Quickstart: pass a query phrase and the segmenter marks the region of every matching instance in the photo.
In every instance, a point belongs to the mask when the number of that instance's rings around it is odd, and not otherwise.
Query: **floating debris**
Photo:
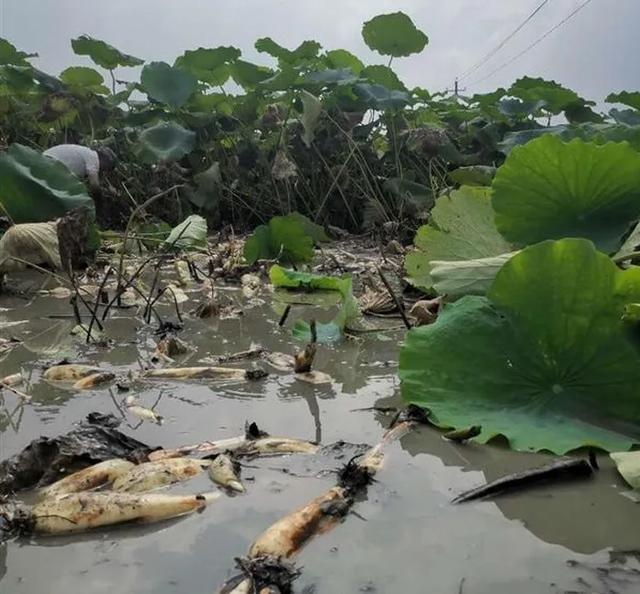
[[[128,412],[144,421],[149,421],[159,425],[162,425],[164,418],[156,413],[153,409],[148,408],[141,406],[135,396],[128,396],[124,401],[125,408]]]
[[[212,481],[221,486],[230,490],[243,493],[245,489],[241,482],[239,477],[240,471],[240,465],[225,454],[218,454],[211,462],[208,468],[208,474]]]
[[[189,458],[174,458],[169,459],[143,463],[133,467],[130,471],[116,479],[113,484],[113,491],[135,493],[145,492],[189,479],[201,473],[209,465],[209,461],[200,460]]]
[[[250,377],[248,370],[214,366],[204,366],[200,367],[168,368],[147,370],[142,376],[149,378],[168,379],[214,379],[235,380],[256,379]]]
[[[112,372],[106,371],[100,371],[102,372],[94,373],[82,378],[75,382],[72,387],[77,390],[89,389],[94,388],[102,384],[113,381],[117,376]]]
[[[482,426],[472,426],[456,430],[452,430],[447,432],[443,434],[443,437],[448,440],[457,442],[461,443],[478,436],[482,431]]]
[[[74,382],[92,375],[101,373],[104,371],[98,367],[80,364],[61,364],[47,368],[43,374],[43,378],[49,381]]]
[[[543,483],[577,479],[591,477],[596,467],[595,457],[589,460],[581,459],[566,459],[555,461],[545,466],[507,475],[484,485],[464,492],[453,499],[451,503],[460,503],[473,500],[482,499],[524,489]]]
[[[211,493],[192,495],[151,494],[147,493],[138,494],[111,492],[100,492],[88,493],[84,492],[66,495],[56,498],[47,499],[32,508],[23,521],[36,534],[61,534],[85,531],[94,528],[132,522],[152,523],[188,514],[203,508],[220,497],[220,493]]]
[[[135,467],[133,463],[127,460],[119,458],[104,461],[74,473],[44,488],[39,491],[40,498],[52,498],[67,494],[91,490],[105,485],[111,483],[121,476],[125,474]]]

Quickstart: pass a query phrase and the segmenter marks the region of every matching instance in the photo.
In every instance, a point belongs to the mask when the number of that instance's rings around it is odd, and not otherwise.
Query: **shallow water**
[[[380,593],[417,592],[463,594],[630,593],[640,591],[639,539],[640,507],[624,496],[625,486],[605,459],[596,479],[542,488],[488,502],[451,506],[452,495],[500,475],[537,465],[545,456],[513,453],[497,446],[457,445],[444,441],[436,430],[424,427],[393,445],[377,480],[340,526],[309,543],[297,560],[303,570],[295,591],[323,593],[374,592]],[[327,457],[290,456],[248,462],[242,474],[249,493],[220,499],[200,513],[161,525],[120,527],[80,536],[16,540],[0,546],[0,590],[1,594],[136,593],[213,593],[233,571],[233,558],[244,554],[254,538],[275,520],[333,485],[339,460]],[[358,408],[399,405],[396,363],[402,332],[390,332],[383,341],[373,336],[319,349],[315,368],[333,375],[334,385],[314,387],[275,370],[263,381],[231,385],[202,382],[149,382],[132,385],[145,406],[151,406],[162,392],[155,409],[166,418],[162,427],[128,417],[121,429],[146,443],[168,447],[241,434],[245,420],[253,420],[270,433],[320,441],[377,442],[391,416]],[[0,451],[3,458],[17,452],[37,436],[64,433],[91,411],[119,413],[118,406],[124,395],[105,389],[77,393],[39,381],[42,364],[70,356],[76,360],[137,369],[153,352],[152,330],[128,312],[118,311],[106,328],[118,345],[109,349],[80,346],[66,336],[73,323],[47,317],[71,312],[66,301],[40,296],[31,302],[14,298],[0,299],[2,336],[15,336],[26,342],[0,361],[0,376],[21,370],[31,378],[32,403],[19,408],[16,396],[6,391],[0,398]],[[245,350],[255,343],[272,350],[292,352],[298,344],[276,324],[279,316],[265,297],[265,304],[249,308],[239,320],[187,321],[181,337],[197,349],[187,364],[195,364],[202,357]],[[213,490],[206,474],[174,489],[178,493]],[[302,315],[302,308],[293,309],[292,318]],[[239,292],[229,292],[241,303]]]

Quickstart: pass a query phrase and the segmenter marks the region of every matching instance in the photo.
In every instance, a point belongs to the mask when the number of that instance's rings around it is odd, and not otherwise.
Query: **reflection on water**
[[[487,502],[453,506],[448,503],[455,494],[493,478],[545,462],[545,456],[514,453],[496,446],[458,445],[446,441],[433,428],[422,428],[392,447],[382,472],[342,525],[312,542],[299,558],[304,570],[296,591],[312,585],[317,593],[372,591],[381,593],[432,592],[478,594],[556,594],[562,592],[638,592],[637,559],[612,560],[601,549],[636,549],[640,508],[620,496],[621,484],[610,464],[606,463],[593,481],[545,487]],[[39,381],[43,360],[56,361],[62,352],[74,359],[134,371],[146,364],[153,349],[153,331],[124,311],[106,327],[116,346],[103,350],[69,341],[58,320],[46,317],[68,313],[67,303],[39,297],[28,308],[19,300],[15,311],[5,313],[7,320],[31,319],[29,324],[11,327],[11,332],[28,343],[15,349],[0,362],[1,376],[21,369],[32,381],[33,402],[23,407],[12,393],[0,394],[0,449],[3,458],[20,450],[35,436],[62,433],[92,410],[124,415],[124,431],[151,445],[175,446],[237,435],[249,419],[270,433],[330,443],[343,439],[355,443],[376,443],[393,414],[359,409],[400,406],[395,364],[401,332],[384,341],[371,336],[319,349],[315,367],[336,379],[330,386],[312,386],[272,369],[266,379],[247,383],[183,382],[132,383],[130,393],[166,419],[163,426],[142,422],[122,409],[123,394],[114,389],[75,392]],[[79,536],[15,541],[0,546],[0,591],[12,594],[110,594],[114,591],[144,593],[211,592],[232,573],[234,558],[245,553],[252,539],[273,521],[323,491],[335,482],[335,471],[348,458],[295,456],[251,461],[242,468],[248,494],[219,500],[199,514],[153,527],[128,526]],[[186,364],[197,365],[200,358],[242,351],[257,343],[270,350],[291,353],[300,346],[277,323],[277,316],[269,305],[248,309],[240,320],[186,320],[181,338],[197,349]],[[204,475],[176,488],[176,492],[199,492],[214,488]],[[310,318],[301,306],[294,317]]]

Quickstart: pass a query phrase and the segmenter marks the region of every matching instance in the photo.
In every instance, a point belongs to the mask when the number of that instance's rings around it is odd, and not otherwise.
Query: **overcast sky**
[[[293,47],[306,39],[316,39],[327,49],[346,48],[368,63],[384,63],[384,58],[368,50],[360,35],[362,23],[377,14],[403,10],[430,37],[430,43],[422,54],[394,61],[394,67],[407,86],[419,85],[433,91],[451,86],[455,78],[497,45],[540,4],[539,0],[180,0],[0,0],[0,36],[8,39],[20,49],[41,55],[34,64],[55,75],[69,65],[90,64],[88,59],[74,55],[70,46],[70,38],[84,34],[105,40],[124,52],[149,60],[171,61],[186,49],[222,45],[233,45],[241,49],[246,59],[269,64],[269,58],[256,52],[252,45],[258,37],[270,36],[283,45]],[[640,0],[593,0],[583,10],[534,49],[484,82],[470,86],[469,91],[480,92],[507,85],[524,74],[557,80],[588,98],[600,100],[611,91],[640,89]],[[581,4],[585,0],[550,0],[537,16],[484,67],[462,82],[461,87],[488,74],[521,51]],[[126,79],[125,69],[117,74]]]

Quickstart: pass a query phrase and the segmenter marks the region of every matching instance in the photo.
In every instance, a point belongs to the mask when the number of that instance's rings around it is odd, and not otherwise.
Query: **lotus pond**
[[[393,70],[393,61],[423,51],[430,40],[404,12],[376,16],[362,25],[362,39],[385,63],[365,65],[356,55],[308,40],[289,50],[266,36],[254,44],[271,65],[248,63],[236,47],[188,49],[171,64],[140,59],[86,34],[71,40],[72,50],[86,61],[53,76],[38,69],[35,56],[0,38],[0,275],[0,587],[11,594],[133,592],[289,593],[294,592],[434,592],[440,594],[636,593],[640,588],[639,505],[640,445],[640,91],[614,91],[599,104],[555,82],[525,75],[508,87],[472,96],[407,87]],[[32,491],[71,471],[109,459],[85,450],[17,478],[15,458],[41,436],[58,438],[83,427],[85,418],[117,422],[130,448],[120,466],[209,452],[217,440],[228,439],[214,462],[240,474],[246,493],[232,494],[211,484],[212,460],[182,461],[197,465],[197,476],[148,496],[145,502],[188,500],[195,514],[146,526],[124,521],[148,519],[135,504],[106,528],[92,531],[85,502],[118,500],[117,480],[106,479],[59,498]],[[265,456],[229,449],[229,437],[251,449],[268,440],[261,430],[307,451]],[[478,502],[452,503],[465,491],[511,474],[508,491]],[[551,464],[563,476],[533,487],[530,469]],[[264,548],[263,531],[273,536],[285,516],[289,536]],[[80,515],[55,513],[76,501]]]
[[[343,522],[332,531],[313,540],[298,557],[303,573],[294,586],[301,592],[374,592],[421,591],[479,593],[637,592],[640,581],[635,524],[640,520],[640,508],[624,495],[628,489],[604,457],[601,470],[590,480],[551,485],[485,502],[453,506],[449,501],[458,492],[509,472],[525,469],[547,460],[547,455],[515,453],[500,445],[456,444],[446,441],[438,430],[424,426],[395,443],[378,477]],[[256,535],[274,521],[335,483],[333,472],[345,460],[291,455],[253,460],[241,471],[248,493],[219,500],[200,513],[176,521],[148,527],[120,527],[79,536],[20,539],[0,544],[0,583],[3,592],[14,594],[63,593],[80,590],[93,594],[111,592],[213,592],[231,574],[234,557],[243,555]],[[320,347],[314,367],[333,376],[331,385],[312,386],[273,369],[265,380],[228,386],[204,381],[154,383],[137,388],[141,401],[150,407],[162,393],[155,409],[166,418],[162,427],[128,415],[121,430],[145,442],[169,447],[238,434],[248,418],[272,433],[329,443],[339,441],[375,443],[393,414],[357,408],[400,406],[396,361],[405,330],[394,330],[383,340],[373,337]],[[24,406],[13,393],[3,393],[0,441],[3,458],[17,452],[37,436],[64,433],[91,411],[118,413],[123,396],[114,387],[76,392],[55,387],[41,379],[41,365],[65,356],[111,368],[138,370],[140,358],[149,357],[155,347],[154,330],[122,310],[109,322],[108,333],[116,341],[110,349],[82,346],[68,338],[73,321],[51,317],[70,313],[66,301],[42,295],[30,300],[3,297],[2,325],[22,342],[0,362],[2,375],[21,369],[30,382],[32,401]],[[267,292],[264,305],[244,305],[244,315],[233,320],[189,320],[180,336],[196,349],[193,360],[241,351],[257,344],[274,351],[292,352],[298,343],[278,325],[279,314],[272,306]],[[206,476],[176,489],[181,492],[212,489]],[[42,277],[22,279],[26,285],[41,286]]]

